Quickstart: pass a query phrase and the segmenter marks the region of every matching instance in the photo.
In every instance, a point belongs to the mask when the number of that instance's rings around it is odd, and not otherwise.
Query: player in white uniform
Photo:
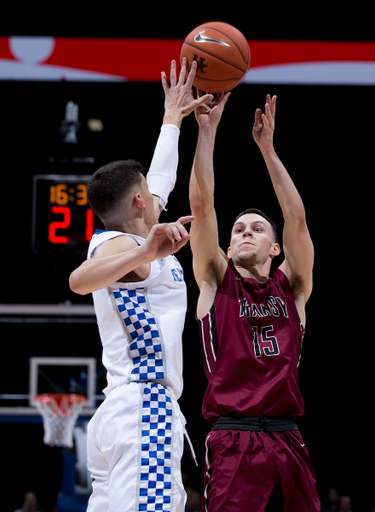
[[[185,226],[193,217],[182,217],[175,223],[158,224],[159,215],[176,180],[179,132],[182,119],[198,106],[212,99],[211,94],[194,101],[191,90],[196,68],[195,64],[186,81],[186,62],[184,60],[179,79],[176,78],[176,63],[172,61],[170,87],[163,73],[162,80],[165,95],[165,113],[161,131],[147,178],[141,174],[142,167],[135,161],[122,161],[109,164],[96,172],[88,185],[89,203],[104,223],[106,230],[95,233],[89,246],[88,259],[70,275],[70,285],[73,291],[84,294],[92,292],[103,349],[103,363],[107,370],[108,385],[104,391],[106,398],[89,423],[88,432],[88,450],[89,468],[94,479],[92,496],[89,501],[88,512],[184,511],[185,493],[182,482],[180,465],[183,449],[184,420],[177,401],[182,391],[182,347],[181,340],[186,310],[186,288],[181,267],[174,254],[187,243],[190,237]]]

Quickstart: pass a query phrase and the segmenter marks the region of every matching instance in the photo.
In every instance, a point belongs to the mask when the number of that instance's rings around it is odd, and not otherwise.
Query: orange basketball
[[[201,25],[192,30],[186,38],[181,49],[181,59],[186,56],[189,70],[193,61],[197,61],[197,70],[195,79],[193,83],[196,88],[208,93],[216,93],[229,91],[238,85],[243,79],[250,65],[250,49],[247,41],[243,34],[236,28],[224,22],[211,22]]]

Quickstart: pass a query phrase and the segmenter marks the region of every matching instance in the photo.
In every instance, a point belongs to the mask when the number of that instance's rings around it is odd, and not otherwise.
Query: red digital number
[[[93,235],[94,229],[94,215],[92,210],[90,209],[89,208],[86,212],[86,238],[87,242],[90,242]]]
[[[64,218],[60,221],[54,221],[49,224],[48,233],[48,237],[50,242],[54,244],[67,244],[69,239],[65,236],[60,236],[55,233],[59,229],[66,229],[70,226],[71,222],[71,212],[69,208],[64,206],[53,206],[51,209],[52,213],[57,214],[62,214]]]

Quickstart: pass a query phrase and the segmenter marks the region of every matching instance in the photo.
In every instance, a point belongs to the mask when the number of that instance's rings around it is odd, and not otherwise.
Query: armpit
[[[142,281],[142,280],[138,274],[136,272],[132,271],[131,271],[120,279],[119,281],[122,282],[126,283],[127,282],[137,282]]]
[[[221,270],[218,266],[216,262],[212,260],[209,260],[207,264],[206,271],[207,281],[214,282],[218,286],[221,284],[222,280],[222,275]]]
[[[296,300],[304,290],[304,283],[305,285],[303,278],[299,275],[294,275],[290,281],[290,286],[292,291],[293,297]]]

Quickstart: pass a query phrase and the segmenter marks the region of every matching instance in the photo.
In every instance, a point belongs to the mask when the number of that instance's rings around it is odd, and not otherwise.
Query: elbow
[[[304,208],[302,204],[299,206],[294,208],[289,206],[289,210],[287,214],[287,218],[289,223],[294,225],[296,229],[302,228],[306,226],[306,213]]]
[[[193,197],[190,195],[189,199],[192,216],[193,214],[194,216],[198,213],[199,213],[202,207],[202,202],[197,199],[199,198]]]
[[[83,286],[75,272],[74,272],[70,275],[69,280],[69,288],[75,293],[81,295],[85,295],[89,293]]]
[[[214,207],[213,201],[204,201],[200,198],[190,196],[190,206],[192,215],[197,218],[201,217],[205,217],[209,215],[212,211]]]
[[[305,229],[307,225],[306,221],[306,217],[303,212],[302,214],[297,214],[293,216],[293,223],[296,231]]]
[[[306,230],[307,228],[306,216],[305,211],[303,208],[296,216],[295,219],[295,223],[297,227],[297,229],[302,230]]]

